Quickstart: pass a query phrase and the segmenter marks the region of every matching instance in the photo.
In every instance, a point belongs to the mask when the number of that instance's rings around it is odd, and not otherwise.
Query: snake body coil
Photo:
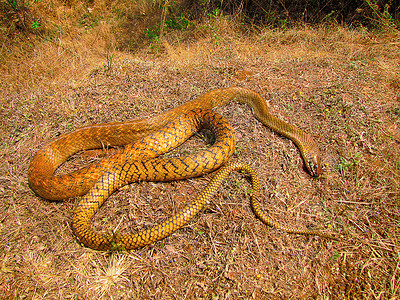
[[[288,232],[313,235],[332,238],[332,236],[316,231],[295,229],[282,226],[264,214],[258,201],[259,187],[257,176],[251,167],[240,163],[227,164],[220,169],[203,192],[180,212],[157,226],[133,235],[121,235],[107,236],[96,233],[91,228],[91,220],[104,201],[116,190],[126,184],[136,181],[169,181],[199,176],[213,171],[221,167],[233,153],[235,138],[232,127],[223,117],[210,110],[233,100],[248,104],[261,122],[275,131],[293,140],[301,152],[306,167],[312,176],[320,175],[320,165],[318,148],[310,136],[296,127],[288,124],[270,114],[263,98],[255,92],[241,88],[235,87],[211,91],[190,102],[146,120],[142,119],[121,123],[102,124],[84,127],[59,137],[38,152],[31,162],[28,172],[28,177],[31,188],[39,195],[46,199],[57,200],[77,196],[83,196],[76,207],[73,218],[73,230],[81,242],[93,249],[104,250],[117,248],[132,249],[143,246],[163,238],[185,225],[208,201],[232,170],[244,170],[250,174],[253,186],[252,205],[255,214],[265,223]],[[66,175],[54,176],[55,170],[71,155],[82,150],[97,149],[106,146],[121,146],[127,145],[115,154],[95,164]],[[158,158],[162,154],[168,152],[182,143],[201,128],[207,128],[215,134],[215,143],[209,148],[197,153],[176,158]]]

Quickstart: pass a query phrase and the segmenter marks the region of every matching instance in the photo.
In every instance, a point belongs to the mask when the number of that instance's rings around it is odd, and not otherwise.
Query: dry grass
[[[97,30],[79,34],[79,40],[59,39],[77,52],[62,51],[54,44],[39,43],[30,54],[23,49],[2,65],[1,115],[0,222],[0,297],[6,299],[285,299],[311,298],[324,299],[396,299],[400,293],[399,246],[400,118],[400,38],[398,33],[371,33],[340,28],[302,29],[283,31],[266,30],[250,36],[241,34],[228,20],[211,21],[192,33],[197,40],[183,44],[180,36],[171,34],[166,39],[160,52],[153,54],[145,49],[133,54],[115,51],[106,44],[106,38],[95,39]],[[250,186],[242,176],[234,174],[210,205],[187,226],[162,241],[130,253],[103,253],[84,248],[74,238],[70,226],[75,199],[59,202],[49,202],[35,196],[27,184],[26,171],[33,154],[48,141],[60,134],[88,124],[124,120],[152,115],[185,102],[209,89],[238,85],[258,91],[268,100],[273,113],[311,133],[318,140],[323,154],[324,172],[320,179],[312,179],[303,170],[298,151],[291,142],[272,132],[256,121],[247,107],[233,103],[218,110],[231,121],[239,137],[235,158],[247,162],[258,170],[264,190],[264,207],[272,215],[284,223],[322,229],[343,236],[339,242],[326,241],[319,238],[289,235],[264,226],[252,215],[246,190]],[[210,175],[201,178],[167,184],[155,183],[132,184],[115,193],[96,216],[95,228],[109,232],[117,227],[119,231],[136,230],[156,223],[175,212],[203,188],[210,179]],[[107,50],[115,55],[110,70],[105,69]],[[199,144],[195,138],[187,147]]]

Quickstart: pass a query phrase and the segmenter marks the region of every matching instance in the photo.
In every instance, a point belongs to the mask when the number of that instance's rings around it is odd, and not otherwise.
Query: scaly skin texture
[[[175,215],[169,218],[160,224],[134,234],[114,235],[104,235],[94,232],[91,228],[91,220],[98,209],[108,197],[118,186],[121,179],[113,173],[104,175],[95,185],[90,191],[79,203],[74,213],[73,224],[73,230],[81,242],[92,249],[99,250],[132,250],[149,244],[162,239],[186,225],[209,201],[232,171],[239,170],[245,171],[250,175],[252,188],[251,203],[254,212],[259,219],[266,225],[291,233],[309,235],[316,235],[324,238],[337,240],[337,238],[332,235],[313,230],[301,229],[282,225],[277,222],[264,213],[258,200],[260,193],[260,185],[258,177],[253,168],[246,164],[239,162],[232,162],[226,164],[219,169],[216,174],[201,193],[194,200]],[[132,167],[137,173],[137,166],[133,164],[126,168],[126,172],[130,173]],[[143,163],[151,166],[154,161],[153,159]],[[126,174],[123,170],[121,173]]]
[[[290,139],[297,145],[304,160],[305,166],[311,175],[317,177],[321,172],[320,155],[317,145],[309,135],[296,127],[285,122],[271,115],[264,99],[256,92],[238,87],[219,89],[208,92],[191,101],[173,109],[150,118],[117,123],[100,124],[83,127],[72,132],[61,136],[54,140],[38,152],[32,160],[28,170],[28,179],[31,187],[37,194],[46,199],[53,200],[60,200],[86,194],[100,176],[103,170],[107,168],[108,160],[104,160],[98,165],[93,165],[76,172],[62,176],[53,176],[56,169],[69,157],[78,151],[102,148],[112,146],[120,146],[132,143],[164,127],[171,121],[183,113],[197,108],[206,110],[224,105],[233,100],[249,105],[258,119],[266,126]]]
[[[224,164],[233,153],[235,138],[230,124],[221,116],[209,110],[233,100],[248,104],[261,122],[275,131],[293,140],[299,149],[310,174],[317,177],[320,173],[320,160],[317,146],[310,136],[294,126],[286,123],[270,114],[266,103],[260,95],[252,91],[236,87],[210,91],[192,101],[152,118],[119,123],[103,124],[84,127],[59,137],[38,152],[33,159],[28,170],[28,177],[31,188],[39,195],[46,199],[55,200],[84,195],[77,205],[73,217],[73,230],[81,242],[94,249],[103,250],[119,248],[132,249],[143,246],[163,238],[184,225],[201,209],[232,170],[244,170],[250,173],[255,194],[258,194],[258,180],[254,172],[249,166],[242,164],[232,164],[221,169],[203,192],[183,210],[160,225],[134,235],[122,235],[106,236],[93,232],[90,225],[93,216],[109,195],[122,186],[131,182],[144,180],[149,181],[165,181],[183,179],[197,176],[214,171]],[[115,154],[102,160],[98,163],[66,175],[54,176],[55,170],[71,155],[82,150],[97,149],[106,146],[121,146],[127,145]],[[194,154],[176,158],[157,158],[162,154],[167,152],[179,145],[201,128],[207,128],[216,135],[216,142],[209,148]],[[257,199],[253,195],[252,204],[255,213],[265,224],[293,233],[316,235],[329,238],[334,237],[315,231],[294,229],[280,225],[263,214]]]

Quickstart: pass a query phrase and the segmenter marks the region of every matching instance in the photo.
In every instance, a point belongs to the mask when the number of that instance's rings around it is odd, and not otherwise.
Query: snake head
[[[311,176],[315,177],[319,177],[321,174],[321,162],[319,153],[309,153],[305,162],[306,167]]]

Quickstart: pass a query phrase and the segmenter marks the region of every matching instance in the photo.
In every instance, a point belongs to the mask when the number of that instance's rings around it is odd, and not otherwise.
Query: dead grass
[[[371,33],[364,31],[351,31],[339,27],[318,29],[302,28],[284,31],[267,30],[250,36],[241,34],[227,19],[203,24],[191,34],[197,39],[187,44],[176,34],[168,34],[161,51],[154,54],[146,48],[132,54],[114,51],[105,38],[111,36],[107,26],[80,34],[78,39],[66,38],[58,41],[72,51],[65,51],[53,43],[38,43],[30,54],[23,49],[2,64],[1,116],[0,221],[0,297],[6,299],[291,299],[305,298],[328,299],[396,299],[400,292],[399,265],[400,97],[399,81],[400,59],[398,33]],[[233,103],[218,110],[232,122],[239,138],[234,158],[247,162],[258,170],[264,190],[264,209],[284,223],[322,229],[343,236],[339,242],[325,241],[319,238],[290,235],[266,227],[256,219],[249,206],[246,191],[250,186],[240,174],[233,174],[210,205],[187,226],[162,241],[130,253],[101,253],[84,248],[76,242],[70,227],[75,198],[59,203],[46,201],[35,196],[27,184],[26,171],[33,154],[48,141],[60,134],[87,124],[125,120],[152,115],[185,102],[209,89],[238,85],[258,91],[267,99],[273,113],[311,133],[318,140],[323,154],[324,172],[320,179],[312,179],[303,170],[298,151],[291,142],[265,128],[256,121],[247,107]],[[110,198],[96,216],[95,227],[105,231],[126,231],[140,229],[159,222],[176,211],[203,188],[211,177],[201,178],[167,184],[153,183],[133,184],[123,188]],[[105,68],[107,48],[114,56],[110,70]],[[198,145],[194,139],[187,148]]]

